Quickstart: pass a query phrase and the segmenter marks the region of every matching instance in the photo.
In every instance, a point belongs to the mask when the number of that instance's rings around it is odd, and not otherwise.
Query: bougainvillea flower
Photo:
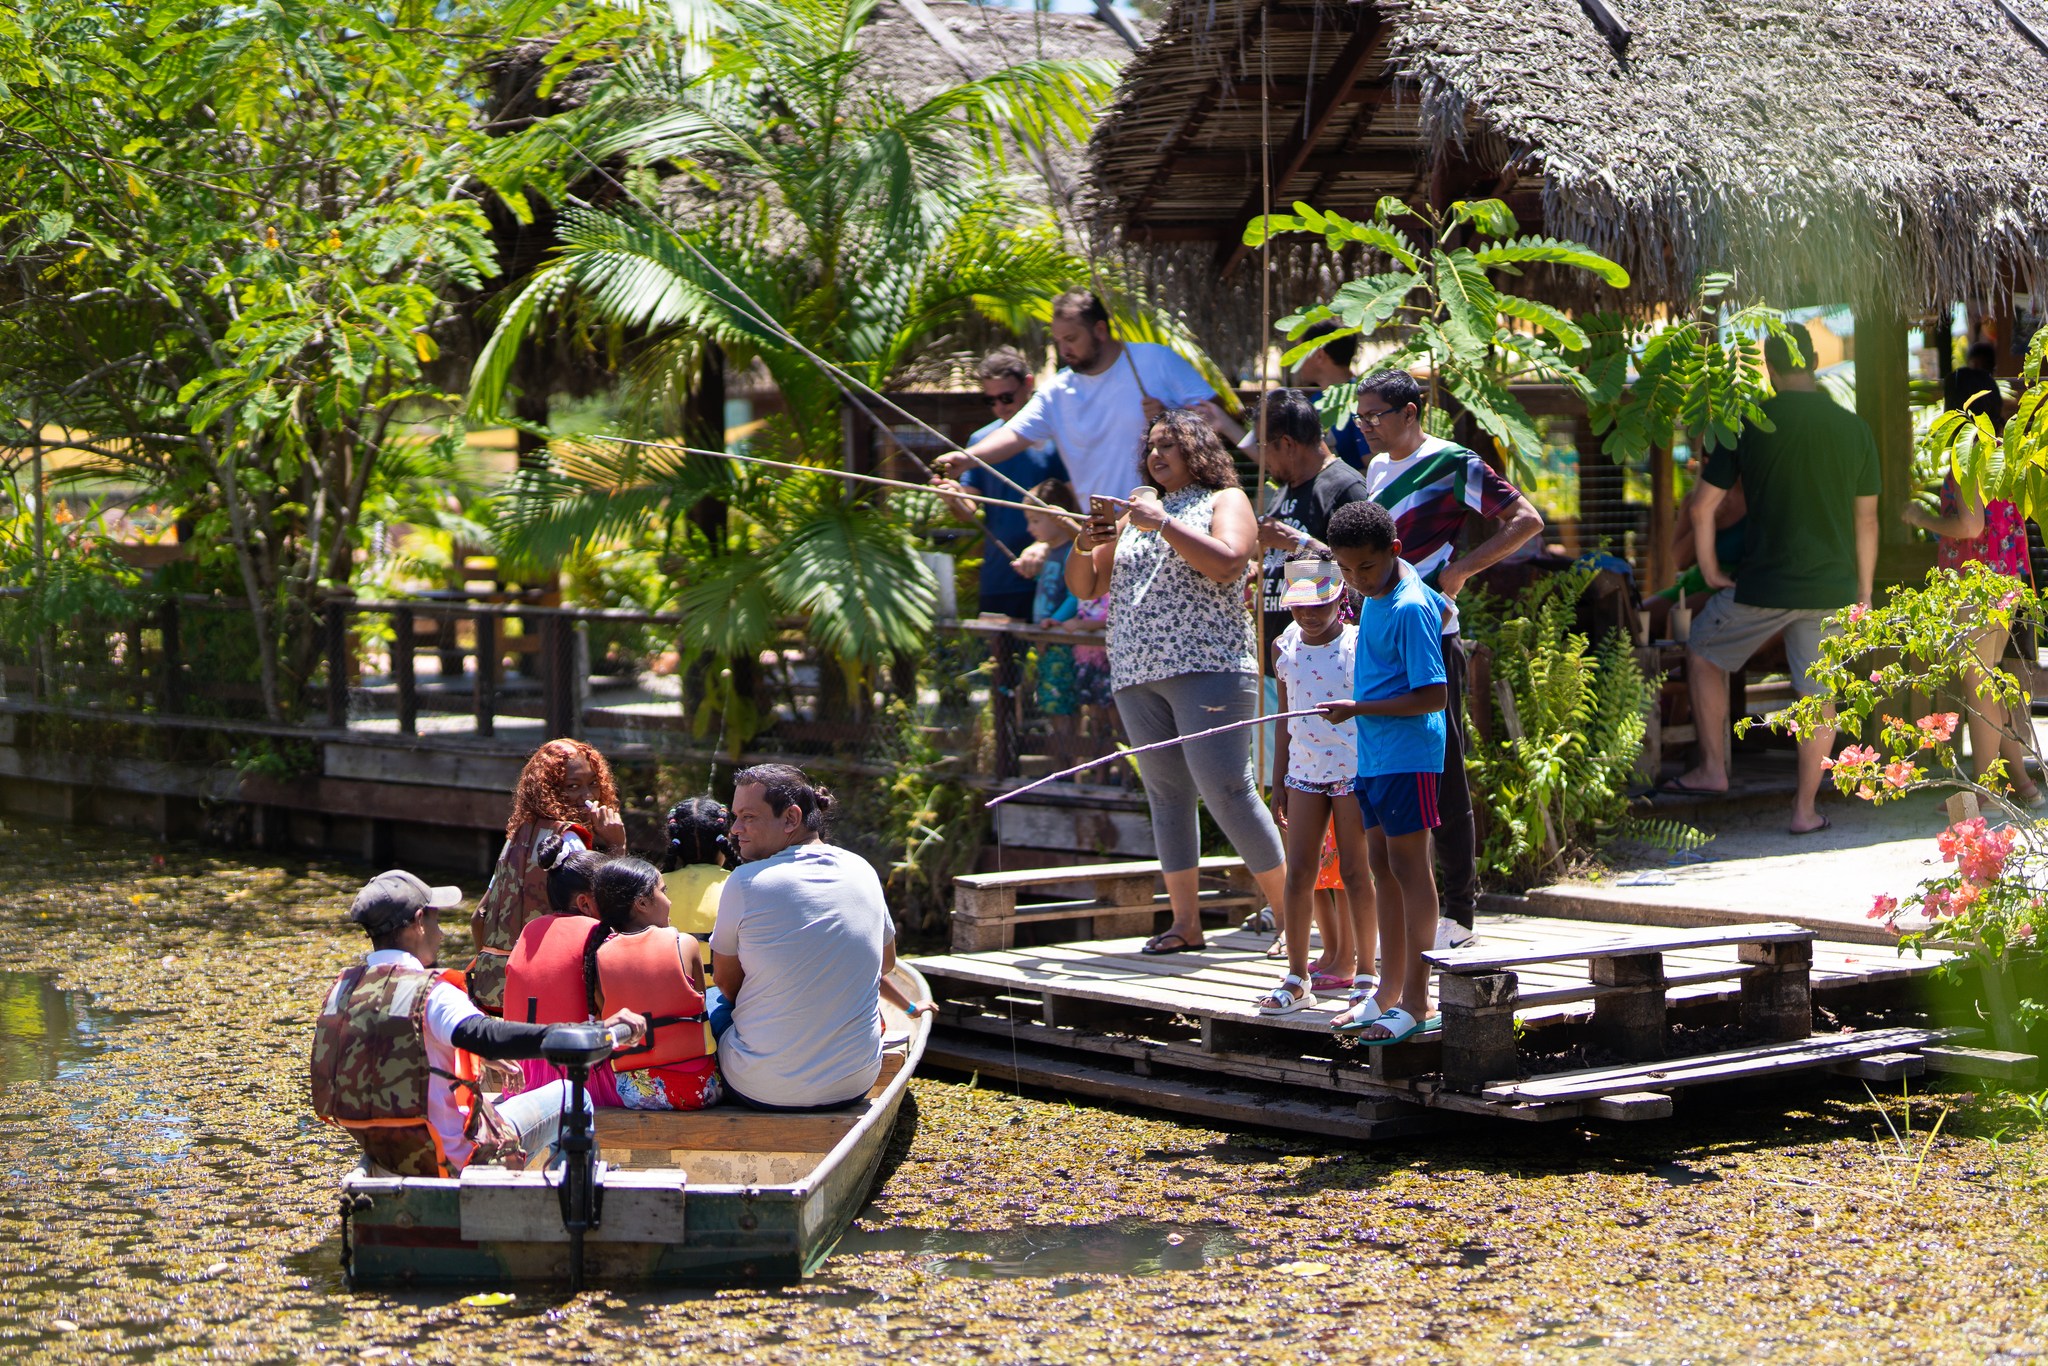
[[[1916,724],[1928,743],[1942,743],[1948,741],[1954,734],[1960,718],[1958,713],[1937,713],[1920,718]]]
[[[1919,770],[1907,760],[1898,760],[1884,767],[1883,776],[1886,787],[1896,790],[1905,788],[1919,776]]]
[[[1898,898],[1889,894],[1880,893],[1875,898],[1867,918],[1875,920],[1894,918],[1898,913],[1901,906]]]

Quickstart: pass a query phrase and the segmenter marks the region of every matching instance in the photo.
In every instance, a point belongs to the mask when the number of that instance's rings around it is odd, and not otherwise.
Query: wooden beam
[[[1352,35],[1333,62],[1320,108],[1306,106],[1290,140],[1274,157],[1271,181],[1271,200],[1274,205],[1288,204],[1287,189],[1294,177],[1302,173],[1320,140],[1359,83],[1388,30],[1385,21],[1375,15]],[[1260,186],[1252,188],[1236,214],[1238,240],[1219,243],[1218,279],[1227,279],[1250,250],[1242,240],[1242,226],[1263,211],[1265,197]]]
[[[1404,151],[1377,151],[1361,153],[1318,153],[1302,158],[1298,169],[1302,172],[1330,176],[1346,174],[1406,174],[1413,170],[1418,158],[1416,153]],[[1176,159],[1174,172],[1187,175],[1257,176],[1259,149],[1248,146],[1234,152],[1189,154]],[[1275,180],[1275,203],[1279,205],[1282,182]]]

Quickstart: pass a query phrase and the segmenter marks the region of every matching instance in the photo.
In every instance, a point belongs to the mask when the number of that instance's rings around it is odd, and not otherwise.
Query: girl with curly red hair
[[[515,788],[506,841],[488,887],[471,919],[471,933],[479,951],[467,970],[471,997],[480,1010],[501,1015],[507,959],[528,920],[549,912],[545,870],[537,856],[544,836],[556,835],[564,842],[563,854],[580,847],[604,854],[621,854],[627,849],[616,786],[608,763],[595,748],[573,739],[556,739],[540,747],[527,761]]]

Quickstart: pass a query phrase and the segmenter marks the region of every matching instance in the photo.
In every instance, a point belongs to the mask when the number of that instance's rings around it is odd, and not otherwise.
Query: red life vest
[[[715,1055],[716,1045],[707,1019],[701,975],[701,954],[694,940],[667,926],[656,926],[633,934],[609,936],[596,950],[597,984],[606,1012],[630,1008],[648,1017],[648,1033],[641,1045],[616,1051],[611,1062],[617,1072],[646,1069]]]
[[[584,976],[584,957],[589,937],[600,929],[599,921],[579,914],[546,914],[524,925],[507,961],[503,1016],[509,1021],[540,1024],[579,1023],[590,1018],[589,997]]]

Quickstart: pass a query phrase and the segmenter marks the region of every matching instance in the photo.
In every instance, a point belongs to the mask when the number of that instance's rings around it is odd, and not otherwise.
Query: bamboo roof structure
[[[1123,246],[1132,268],[1213,335],[1257,336],[1258,290],[1245,288],[1243,224],[1261,210],[1261,163],[1270,156],[1275,211],[1298,201],[1363,218],[1383,194],[1414,201],[1502,196],[1528,231],[1581,240],[1622,262],[1635,281],[1626,298],[1560,297],[1557,302],[1651,308],[1683,300],[1703,271],[1735,271],[1742,295],[1788,304],[1846,301],[1911,316],[1959,300],[1980,304],[2043,282],[2048,233],[2048,0],[1175,0],[1156,37],[1125,67],[1118,95],[1091,143],[1090,204],[1095,228]],[[1355,273],[1303,238],[1275,243],[1275,316]]]

